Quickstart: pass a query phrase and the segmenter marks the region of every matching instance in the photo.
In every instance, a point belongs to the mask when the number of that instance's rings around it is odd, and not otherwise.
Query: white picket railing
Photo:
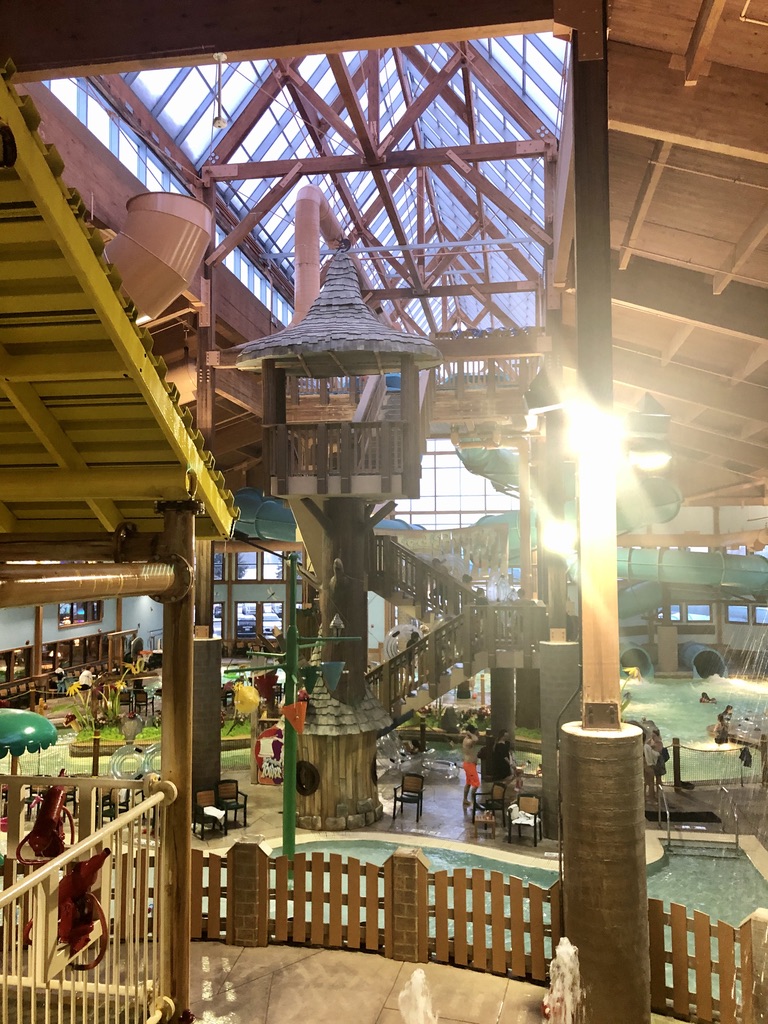
[[[161,947],[163,905],[165,807],[175,798],[175,786],[100,778],[5,777],[8,852],[4,872],[5,884],[0,894],[0,1020],[7,1024],[145,1024],[160,1021],[172,1007],[163,997],[168,992],[166,958]],[[17,844],[33,822],[26,819],[28,793],[61,783],[77,791],[77,841],[69,846],[69,830],[65,827],[66,851],[39,866],[24,868],[14,860]],[[72,956],[70,944],[59,941],[60,887],[71,866],[108,850],[109,853],[91,891],[103,907],[108,933],[102,937],[102,926],[96,919],[85,948]],[[105,799],[109,807],[118,801],[129,808],[110,821],[103,821]],[[92,963],[104,946],[107,946],[100,963],[84,971],[83,966]],[[114,803],[108,804],[110,792],[120,787]]]

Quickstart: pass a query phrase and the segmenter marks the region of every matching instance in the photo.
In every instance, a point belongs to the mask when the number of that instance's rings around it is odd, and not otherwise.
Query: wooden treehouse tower
[[[374,771],[376,734],[391,722],[389,712],[370,694],[365,681],[367,654],[367,573],[369,541],[378,516],[372,510],[386,501],[419,495],[420,462],[424,439],[426,381],[420,380],[420,372],[441,363],[441,354],[427,339],[404,334],[383,324],[363,302],[354,261],[345,247],[332,258],[322,290],[300,323],[243,347],[237,363],[239,369],[261,372],[264,398],[263,434],[269,491],[289,501],[319,583],[322,632],[326,637],[341,620],[344,634],[362,639],[333,643],[326,657],[347,663],[338,687],[331,695],[322,681],[315,686],[299,746],[298,825],[309,829],[342,829],[363,827],[382,815]]]

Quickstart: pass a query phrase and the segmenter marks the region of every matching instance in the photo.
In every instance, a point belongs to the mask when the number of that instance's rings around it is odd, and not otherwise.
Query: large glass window
[[[268,637],[283,631],[283,604],[276,602],[269,602],[262,605],[263,617],[263,621],[262,632]]]

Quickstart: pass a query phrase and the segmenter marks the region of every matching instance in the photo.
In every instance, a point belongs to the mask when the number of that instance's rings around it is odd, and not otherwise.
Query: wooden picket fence
[[[560,883],[546,889],[498,872],[486,872],[481,869],[429,872],[419,872],[415,898],[419,960],[462,966],[499,975],[543,982],[560,936]],[[395,900],[392,858],[382,867],[319,852],[295,855],[292,869],[287,857],[271,858],[260,850],[256,862],[256,938],[257,944],[284,943],[375,952],[391,958],[395,939]],[[695,910],[690,918],[685,907],[674,903],[666,913],[661,900],[649,899],[651,1005],[654,1012],[721,1024],[752,1024],[752,976],[751,935],[748,923],[736,928]],[[192,939],[233,940],[233,904],[226,882],[232,875],[232,852],[225,857],[192,850]]]
[[[660,1013],[671,1011],[678,1017],[708,1023],[717,1020],[722,1024],[752,1024],[752,968],[751,933],[749,920],[737,928],[719,920],[713,923],[708,915],[695,910],[690,918],[686,906],[672,903],[668,914],[664,910],[662,899],[648,899],[651,965],[651,1005],[653,1010]]]

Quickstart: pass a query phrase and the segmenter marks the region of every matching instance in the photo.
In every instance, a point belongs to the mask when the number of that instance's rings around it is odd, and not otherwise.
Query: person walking
[[[653,744],[653,738],[650,731],[646,733],[643,751],[644,788],[645,796],[649,799],[656,801],[658,800],[659,783],[656,771],[657,764],[660,756]]]
[[[462,742],[463,767],[465,774],[465,781],[463,805],[468,806],[474,801],[474,797],[480,785],[480,781],[477,768],[479,749],[481,740],[478,731],[469,725],[465,730]]]

